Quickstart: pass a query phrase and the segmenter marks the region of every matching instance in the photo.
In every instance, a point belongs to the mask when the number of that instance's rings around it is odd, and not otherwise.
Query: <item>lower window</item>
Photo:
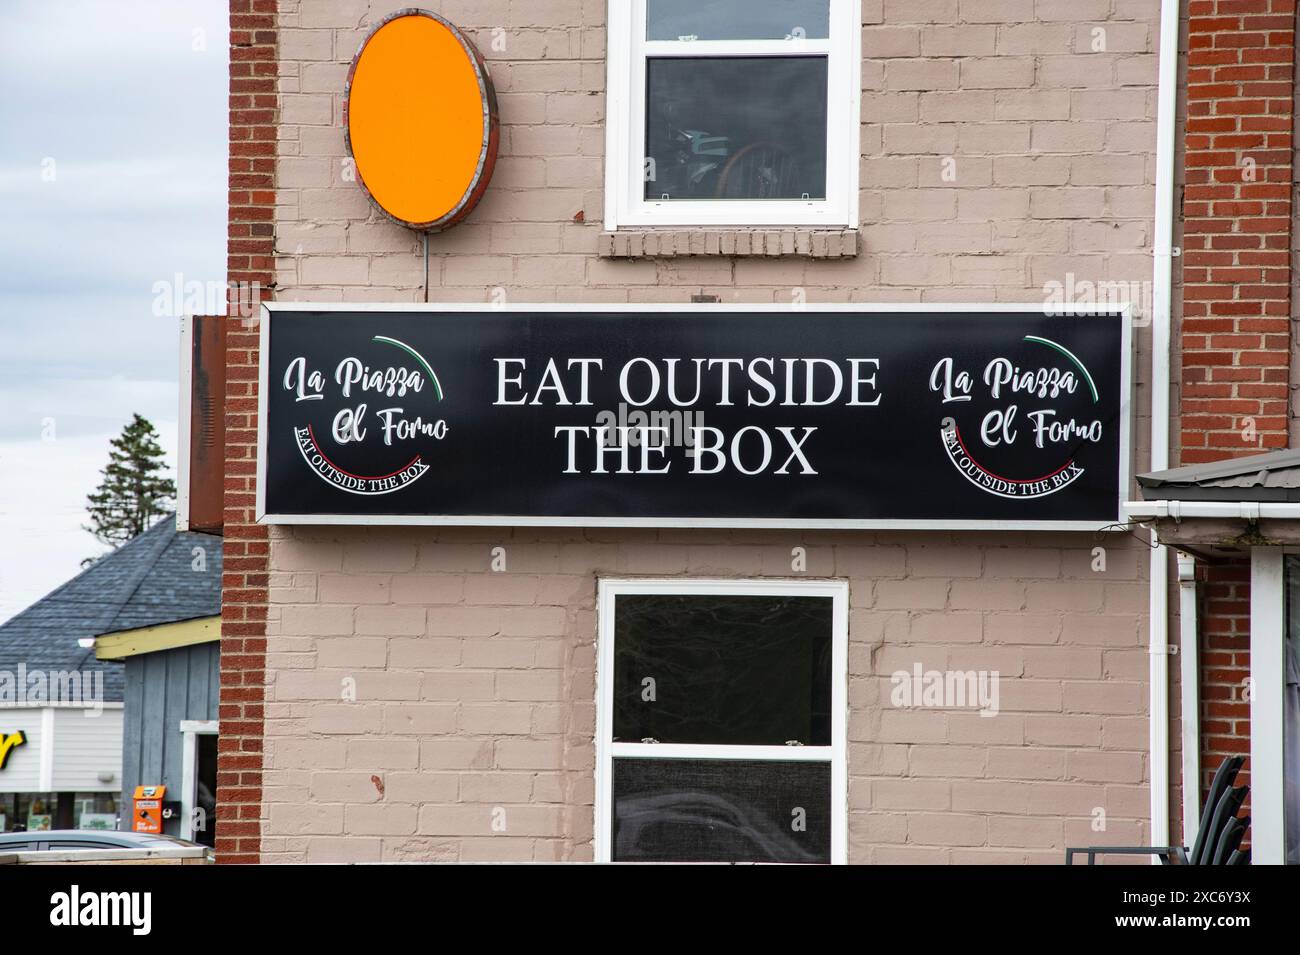
[[[847,622],[847,585],[820,582],[660,581],[605,581],[601,584],[597,769],[597,857],[598,861],[828,863],[845,861],[845,701]]]

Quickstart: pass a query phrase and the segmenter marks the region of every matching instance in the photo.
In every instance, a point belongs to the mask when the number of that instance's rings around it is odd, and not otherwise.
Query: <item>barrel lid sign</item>
[[[496,94],[486,64],[471,40],[447,20],[431,12],[408,7],[385,18],[366,36],[351,64],[347,82],[344,111],[345,140],[354,165],[348,171],[383,214],[401,225],[424,232],[440,232],[464,220],[484,194],[496,163],[499,137]]]
[[[258,518],[269,523],[968,529],[972,528],[1095,530],[1117,525],[1129,479],[1130,337],[1125,311],[1067,312],[1008,306],[808,306],[797,309],[748,306],[649,306],[613,311],[604,306],[341,306],[268,304],[262,328],[258,477]]]

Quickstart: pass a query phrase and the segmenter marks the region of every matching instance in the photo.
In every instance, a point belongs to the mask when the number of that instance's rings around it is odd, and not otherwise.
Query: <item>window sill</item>
[[[858,232],[850,229],[788,228],[683,228],[670,229],[633,229],[601,232],[597,255],[603,258],[630,259],[698,256],[767,257],[789,256],[821,259],[854,258],[858,253]]]

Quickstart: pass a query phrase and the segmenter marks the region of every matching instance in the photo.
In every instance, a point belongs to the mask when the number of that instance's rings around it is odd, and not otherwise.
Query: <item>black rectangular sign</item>
[[[263,324],[258,502],[261,519],[279,523],[382,523],[813,527],[941,527],[1098,528],[1117,521],[1127,478],[1129,393],[1127,323],[1121,313],[1064,314],[1003,306],[872,309],[864,306],[782,308],[676,306],[619,311],[533,306],[510,308],[271,305]]]

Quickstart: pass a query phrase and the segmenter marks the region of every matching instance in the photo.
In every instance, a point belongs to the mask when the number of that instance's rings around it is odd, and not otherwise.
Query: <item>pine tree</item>
[[[116,547],[142,533],[159,517],[169,512],[176,493],[174,481],[164,476],[165,461],[155,428],[147,419],[135,414],[120,436],[111,441],[109,464],[102,470],[102,480],[96,492],[87,496],[91,525],[84,527],[102,543]]]

